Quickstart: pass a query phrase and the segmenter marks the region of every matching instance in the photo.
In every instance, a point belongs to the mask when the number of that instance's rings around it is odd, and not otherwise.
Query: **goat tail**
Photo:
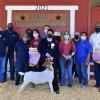
[[[25,74],[26,73],[20,72],[19,71],[19,75],[24,76]]]

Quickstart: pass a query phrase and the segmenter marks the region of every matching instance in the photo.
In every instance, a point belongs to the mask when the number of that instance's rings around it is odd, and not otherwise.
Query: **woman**
[[[72,73],[73,59],[74,54],[75,56],[75,51],[76,51],[74,43],[72,42],[70,38],[70,35],[67,31],[63,36],[64,39],[60,42],[59,47],[61,56],[60,57],[61,74],[61,85],[64,86],[66,85],[66,70],[68,74],[68,87],[72,87]]]

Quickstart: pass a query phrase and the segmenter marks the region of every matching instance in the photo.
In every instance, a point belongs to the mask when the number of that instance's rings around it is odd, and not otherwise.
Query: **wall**
[[[92,10],[91,15],[91,33],[93,33],[95,28],[95,26],[98,22],[100,25],[100,7],[94,7],[90,10]]]
[[[21,1],[15,0],[17,1],[11,0],[1,0],[0,5],[0,24],[3,28],[4,30],[6,27],[6,15],[5,6],[8,5],[77,5],[79,6],[79,10],[77,11],[76,12],[76,29],[75,27],[76,31],[82,32],[80,31],[85,31],[89,32],[89,28],[87,27],[89,27],[88,23],[89,13],[88,15],[89,11],[89,6],[88,6],[90,2],[89,1],[91,0],[27,0],[29,1],[25,0],[19,0]]]

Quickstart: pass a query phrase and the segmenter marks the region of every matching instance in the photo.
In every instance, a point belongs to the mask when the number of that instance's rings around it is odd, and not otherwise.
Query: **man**
[[[0,83],[3,83],[4,81],[4,77],[5,67],[6,55],[8,48],[7,47],[6,40],[3,36],[2,28],[0,26]]]
[[[28,47],[29,49],[28,42],[28,36],[25,34],[23,37],[23,39],[18,41],[15,46],[14,55],[14,59],[16,67],[16,80],[15,85],[19,85],[20,81],[20,77],[19,72],[27,72],[28,70],[29,54],[29,50]]]
[[[54,63],[53,65],[54,69],[54,77],[53,84],[53,88],[57,95],[58,93],[59,95],[59,88],[58,84],[57,71],[58,67],[57,69],[58,66],[56,66],[56,62],[57,64],[56,60],[57,62],[59,58],[58,55],[59,57],[59,51],[58,47],[53,39],[54,33],[55,32],[51,29],[50,28],[47,32],[47,37],[41,40],[38,47],[38,50],[41,55],[40,57],[39,66],[38,64],[39,69],[43,70],[43,66],[42,68],[44,62],[46,58],[47,57],[52,59]]]
[[[80,33],[79,32],[75,32],[74,39],[73,40],[76,47],[77,50],[77,46],[80,40]],[[76,63],[74,58],[73,68],[72,69],[72,73],[76,79],[78,78],[78,74],[76,68]],[[74,74],[75,71],[75,76]]]
[[[92,58],[93,56],[94,66],[94,74],[96,82],[97,83],[93,86],[99,88],[100,88],[100,26],[99,26],[95,28],[95,33],[93,33],[90,37],[89,43],[90,42],[93,49],[93,55]]]
[[[6,80],[7,74],[6,76],[7,66],[8,60],[9,58],[10,68],[10,76],[11,80],[14,80],[14,74],[15,70],[14,63],[14,48],[17,41],[19,37],[18,36],[17,31],[16,33],[13,29],[14,27],[12,23],[10,23],[9,22],[8,27],[6,31],[4,31],[4,36],[7,42],[8,47],[8,51],[6,59],[5,70],[6,68],[5,75],[5,82]]]
[[[50,26],[48,25],[44,25],[43,28],[43,33],[41,34],[41,38],[46,38],[47,36],[47,32],[49,28],[50,30]]]
[[[60,32],[54,32],[54,37],[53,38],[59,48],[59,46],[61,40],[61,36]],[[59,55],[57,60],[59,60],[55,62],[58,62],[55,64],[59,67],[58,68],[57,71],[58,69],[59,82],[61,81],[61,69],[59,61],[60,55]]]
[[[88,71],[87,73],[88,69],[88,66],[90,58],[90,55],[92,51],[90,43],[87,41],[87,33],[85,32],[81,32],[80,41],[75,42],[77,43],[76,46],[76,53],[75,57],[76,63],[76,67],[79,78],[79,83],[83,85],[83,89],[84,88],[88,86]]]

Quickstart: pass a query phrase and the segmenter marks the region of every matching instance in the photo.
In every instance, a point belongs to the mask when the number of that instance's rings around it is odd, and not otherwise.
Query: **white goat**
[[[24,76],[24,80],[22,81],[24,81],[19,90],[19,92],[22,92],[26,86],[27,85],[30,83],[39,84],[47,83],[48,81],[51,92],[53,92],[53,87],[52,82],[54,78],[54,70],[52,65],[50,65],[50,66],[45,69],[45,70],[41,72],[37,72],[31,71],[25,73],[21,72],[18,73],[22,76],[23,74]]]

